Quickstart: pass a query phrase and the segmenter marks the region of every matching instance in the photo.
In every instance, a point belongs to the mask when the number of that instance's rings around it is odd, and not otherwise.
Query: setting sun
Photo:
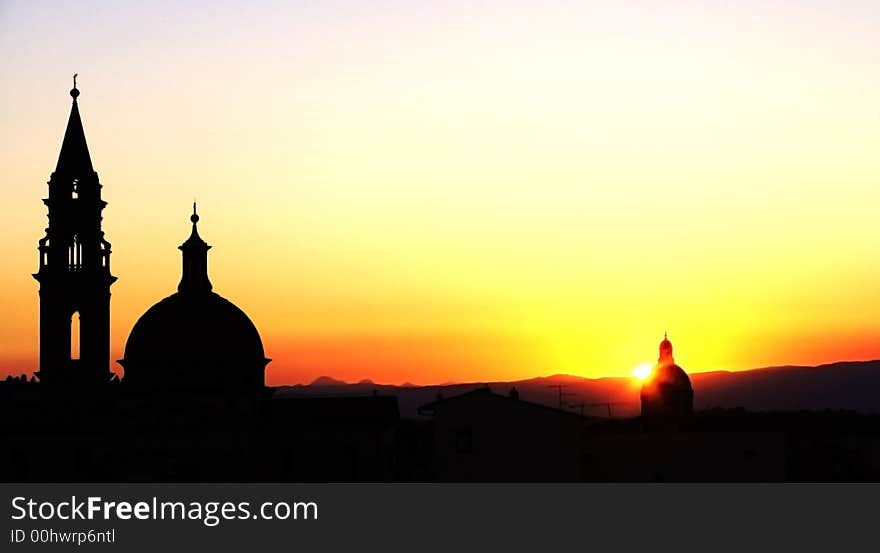
[[[652,371],[652,366],[648,363],[644,363],[637,366],[632,372],[632,376],[640,380],[644,380],[648,378]]]

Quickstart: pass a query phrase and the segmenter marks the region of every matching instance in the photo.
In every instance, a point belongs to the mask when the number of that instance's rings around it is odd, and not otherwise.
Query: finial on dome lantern
[[[197,205],[195,201],[193,203],[193,210],[190,219],[192,226],[191,235],[183,245],[192,244],[200,245],[206,248],[210,248],[201,238],[198,233],[197,224],[199,222],[200,218],[197,212]]]
[[[74,100],[75,102],[80,93],[76,85],[76,79],[78,75],[76,72],[73,76],[73,87],[70,92],[70,94]]]

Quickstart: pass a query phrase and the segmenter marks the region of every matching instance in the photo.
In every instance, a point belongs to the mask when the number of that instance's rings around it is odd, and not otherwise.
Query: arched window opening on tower
[[[49,239],[47,235],[39,240],[39,244],[38,249],[40,253],[40,265],[41,269],[47,264],[48,258],[47,254],[49,246]]]
[[[78,196],[78,179],[73,179],[72,186],[72,198],[77,200]]]
[[[70,347],[70,360],[80,360],[80,315],[78,311],[73,313],[71,318]]]
[[[102,239],[100,247],[101,249],[100,256],[101,254],[101,261],[102,267],[109,269],[109,263],[110,245],[107,241]]]
[[[82,246],[79,242],[78,235],[74,235],[72,243],[69,249],[69,264],[70,270],[75,271],[80,269],[82,261]]]

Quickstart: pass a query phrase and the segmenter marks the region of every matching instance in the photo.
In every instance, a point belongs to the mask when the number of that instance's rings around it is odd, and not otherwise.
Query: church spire
[[[73,101],[56,168],[48,181],[48,197],[43,200],[48,209],[48,223],[45,236],[38,241],[39,268],[34,277],[40,284],[40,369],[38,376],[43,383],[53,385],[103,384],[110,380],[110,286],[117,280],[110,272],[111,244],[106,240],[102,227],[102,213],[107,204],[101,197],[102,186],[92,165],[77,104],[79,94],[74,75],[74,86],[70,93]],[[74,328],[73,321],[78,321],[78,327]]]
[[[193,212],[190,218],[192,225],[191,235],[179,248],[183,253],[182,258],[183,264],[182,277],[178,287],[178,292],[210,292],[212,288],[207,272],[207,252],[211,247],[201,239],[198,233],[197,226],[199,219],[196,208],[197,203],[193,202]]]
[[[90,176],[94,171],[90,157],[78,107],[77,99],[80,93],[76,86],[76,73],[74,79],[74,87],[70,90],[70,94],[73,99],[71,111],[55,171],[56,173],[80,179]]]

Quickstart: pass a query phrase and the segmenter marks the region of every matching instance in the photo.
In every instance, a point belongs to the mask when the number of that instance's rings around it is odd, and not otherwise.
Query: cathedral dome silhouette
[[[668,339],[667,335],[665,335],[659,346],[660,356],[652,377],[656,382],[675,387],[686,389],[691,389],[691,382],[686,372],[678,365],[674,363],[672,343]]]
[[[672,344],[664,333],[664,337],[659,346],[659,358],[649,378],[645,380],[641,392],[642,414],[647,416],[682,415],[693,413],[693,390],[691,382],[686,372],[678,365],[674,361]]]
[[[265,366],[270,360],[265,357],[262,341],[254,324],[240,308],[213,291],[207,273],[207,250],[211,248],[199,237],[197,229],[198,217],[194,206],[192,234],[180,248],[183,252],[183,273],[178,292],[161,300],[145,312],[135,324],[126,343],[124,357],[120,362],[125,370],[124,382],[132,386],[152,388],[225,389],[233,391],[255,391],[263,388]]]

